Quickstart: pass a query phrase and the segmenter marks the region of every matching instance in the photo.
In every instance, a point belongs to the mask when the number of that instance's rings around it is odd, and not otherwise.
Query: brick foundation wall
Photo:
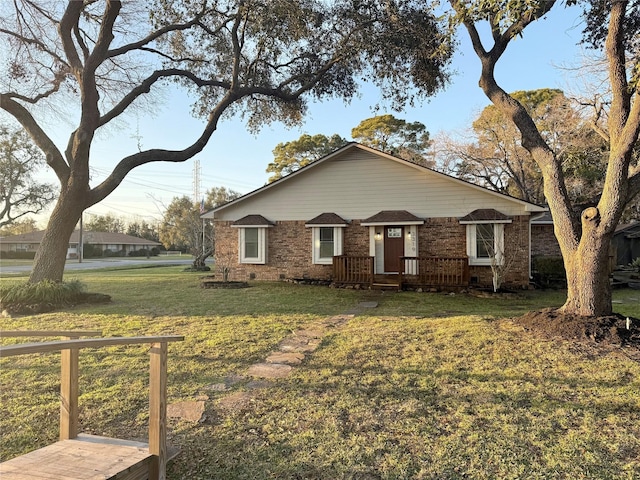
[[[215,234],[216,246],[214,255],[218,273],[223,265],[230,266],[229,280],[281,280],[287,278],[305,278],[329,280],[332,274],[332,265],[316,265],[312,263],[312,229],[305,226],[305,221],[293,221],[277,222],[273,227],[267,228],[267,251],[266,264],[238,264],[238,228],[231,227],[232,222],[216,220],[215,225]],[[466,226],[460,224],[457,218],[433,218],[426,220],[424,225],[418,226],[418,237],[419,256],[466,256]],[[528,230],[528,217],[513,217],[513,223],[505,225],[505,249],[509,267],[503,286],[524,287],[529,284]],[[360,220],[354,220],[343,229],[343,254],[348,255],[369,255],[369,227],[363,227]],[[478,286],[492,286],[491,267],[471,266],[471,276],[476,277]]]

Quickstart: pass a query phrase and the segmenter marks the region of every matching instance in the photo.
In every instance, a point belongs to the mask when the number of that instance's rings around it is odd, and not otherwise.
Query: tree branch
[[[196,25],[201,26],[200,21],[204,12],[199,12],[193,20],[182,24],[168,25],[159,29],[140,40],[108,51],[106,55],[107,58],[111,58],[125,54],[129,52],[143,47],[156,40],[166,34],[172,32],[186,30]],[[222,28],[222,25],[217,31]]]
[[[70,1],[63,15],[58,28],[60,37],[65,55],[72,70],[78,81],[81,81],[82,62],[79,57],[73,41],[72,32],[77,25],[84,6],[83,2],[79,1]]]
[[[68,179],[70,174],[70,170],[61,153],[52,140],[46,134],[37,123],[29,111],[13,99],[8,97],[4,94],[0,94],[0,108],[6,111],[14,117],[30,135],[34,142],[46,156],[46,162],[53,170],[61,183],[65,183]]]
[[[605,50],[609,64],[609,75],[612,92],[612,97],[611,108],[609,118],[609,135],[615,143],[628,117],[630,105],[630,98],[626,73],[626,64],[624,40],[624,22],[627,0],[617,0],[612,3],[610,17],[608,34],[605,43]]]

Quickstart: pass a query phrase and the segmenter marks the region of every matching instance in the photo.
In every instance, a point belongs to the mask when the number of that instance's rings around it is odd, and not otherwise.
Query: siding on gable
[[[434,173],[417,169],[360,149],[353,149],[287,179],[281,184],[267,189],[215,213],[215,218],[221,220],[236,220],[246,215],[258,213],[272,221],[307,220],[325,212],[334,212],[347,220],[364,219],[382,210],[406,210],[420,218],[461,217],[478,208],[493,208],[509,216],[525,214],[524,205]]]

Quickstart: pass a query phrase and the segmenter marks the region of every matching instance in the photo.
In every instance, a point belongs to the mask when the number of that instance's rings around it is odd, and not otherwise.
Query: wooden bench
[[[78,480],[95,479],[142,480],[164,480],[166,476],[166,465],[168,457],[166,439],[167,354],[168,342],[183,341],[183,336],[151,336],[135,337],[79,338],[85,336],[100,335],[98,331],[2,331],[0,337],[66,337],[66,340],[0,346],[0,358],[39,353],[61,352],[61,381],[60,434],[58,442],[7,461],[0,464],[0,476],[1,480],[52,479]],[[80,349],[135,344],[150,344],[149,419],[149,444],[83,434],[78,434],[78,359]]]

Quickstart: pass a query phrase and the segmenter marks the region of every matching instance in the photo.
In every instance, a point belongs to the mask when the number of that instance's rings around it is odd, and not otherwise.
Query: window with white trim
[[[266,228],[258,227],[246,227],[239,229],[240,257],[240,263],[249,264],[266,264]]]
[[[324,226],[312,227],[313,255],[313,264],[332,264],[334,256],[342,254],[342,227]]]
[[[478,223],[476,224],[467,224],[467,253],[470,265],[485,265],[490,266],[494,260],[501,265],[504,260],[504,223]]]

